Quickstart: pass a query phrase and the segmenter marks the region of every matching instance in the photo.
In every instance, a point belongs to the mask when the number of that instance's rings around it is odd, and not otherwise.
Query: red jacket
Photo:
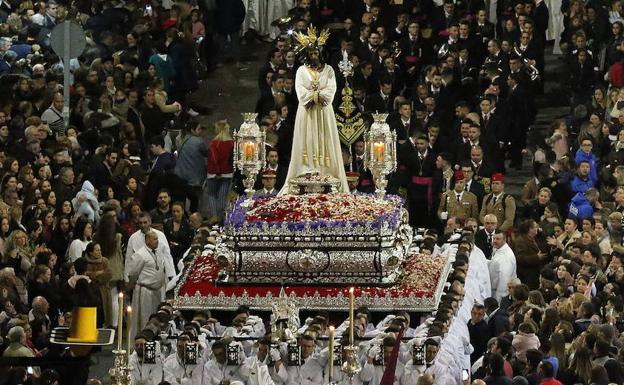
[[[610,80],[613,86],[619,88],[624,86],[624,62],[616,62],[611,66],[609,70],[609,74]]]
[[[554,378],[547,378],[549,379],[545,379],[539,384],[542,385],[563,385],[561,382]]]
[[[225,141],[219,140],[212,140],[209,144],[209,151],[207,165],[207,170],[208,174],[217,174],[215,175],[229,174],[233,173],[233,158],[234,140],[229,140]]]

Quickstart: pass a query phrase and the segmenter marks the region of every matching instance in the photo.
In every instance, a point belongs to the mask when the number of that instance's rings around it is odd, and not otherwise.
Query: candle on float
[[[385,156],[385,143],[378,142],[374,142],[376,143],[373,143],[373,150],[374,156],[377,161],[383,161]]]
[[[119,352],[122,348],[123,328],[124,296],[123,292],[118,293],[118,319],[117,334],[118,332],[117,341],[117,349]]]
[[[329,326],[329,343],[328,347],[329,357],[329,370],[328,381],[331,385],[333,375],[334,361],[334,333],[335,329],[334,326]]]
[[[255,151],[255,144],[252,142],[245,142],[243,146],[244,153],[246,161],[247,160],[253,160],[254,155]]]
[[[126,317],[127,315],[127,350],[128,358],[131,352],[131,342],[132,344],[131,337],[131,318],[132,308],[131,306],[127,306]]]
[[[350,346],[353,346],[354,342],[354,291],[354,287],[349,288],[349,302],[350,300],[349,307],[349,342]]]

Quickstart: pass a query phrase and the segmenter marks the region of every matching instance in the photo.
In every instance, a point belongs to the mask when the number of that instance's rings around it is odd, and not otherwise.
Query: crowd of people
[[[493,10],[485,1],[300,0],[283,16],[283,2],[265,14],[287,17],[274,28],[263,18],[257,36],[272,42],[259,75],[258,123],[266,134],[267,164],[255,186],[258,195],[275,195],[285,183],[291,153],[295,116],[299,105],[294,76],[301,63],[292,46],[292,31],[305,32],[310,25],[333,28],[322,59],[335,70],[338,90],[333,100],[337,112],[343,86],[351,86],[355,110],[369,122],[371,112],[389,113],[387,122],[398,137],[398,169],[389,177],[388,191],[405,197],[412,227],[428,229],[419,252],[445,254],[454,260],[446,291],[435,314],[426,318],[398,311],[377,324],[367,308],[357,310],[354,324],[361,370],[352,383],[393,384],[624,384],[622,348],[624,271],[622,242],[624,209],[624,22],[621,2],[563,2],[560,9],[549,9],[543,1],[501,0]],[[322,312],[301,326],[295,347],[272,340],[265,320],[241,306],[230,319],[216,320],[208,310],[182,315],[165,300],[194,256],[215,242],[212,226],[221,224],[232,192],[243,192],[232,162],[233,141],[229,122],[219,117],[207,131],[189,98],[209,64],[245,69],[240,60],[240,31],[251,27],[250,10],[257,6],[233,0],[211,2],[126,0],[38,2],[7,0],[0,2],[0,312],[3,357],[69,357],[72,351],[49,342],[52,328],[69,324],[74,306],[97,306],[99,326],[118,327],[118,292],[132,305],[132,377],[135,384],[323,384],[329,379],[328,325],[334,323],[339,337],[350,327]],[[69,106],[63,98],[62,60],[50,49],[50,30],[66,19],[81,24],[87,33],[87,49],[70,63],[71,83]],[[89,371],[42,366],[6,368],[5,383],[84,384]],[[547,79],[557,82],[571,113],[553,122],[546,133],[533,128]],[[354,191],[374,192],[373,178],[363,164],[364,145],[361,139],[342,154]],[[546,73],[547,28],[563,13],[560,72]],[[505,179],[527,165],[530,156],[532,175],[518,198],[505,190]],[[353,64],[354,74],[345,80],[338,65],[345,57]],[[339,384],[351,383],[336,364],[331,377]]]

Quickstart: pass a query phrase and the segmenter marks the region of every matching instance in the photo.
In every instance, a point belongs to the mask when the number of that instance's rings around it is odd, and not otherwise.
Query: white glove
[[[241,327],[241,334],[246,334],[250,335],[253,334],[253,327],[248,325]]]
[[[376,357],[381,353],[381,349],[379,345],[373,345],[369,348],[368,353],[368,358],[373,359]]]
[[[444,211],[446,212],[441,212],[440,215],[441,220],[447,220],[448,216],[448,212]]]
[[[278,349],[274,347],[273,346],[270,350],[270,356],[272,361],[275,362],[280,361],[281,359],[281,355]]]

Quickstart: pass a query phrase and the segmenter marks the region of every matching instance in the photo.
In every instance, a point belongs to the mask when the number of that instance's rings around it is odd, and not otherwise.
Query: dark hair
[[[103,215],[101,219],[96,232],[93,237],[93,242],[100,244],[101,250],[104,257],[108,258],[112,257],[116,250],[117,243],[116,242],[116,221],[115,216],[111,215]]]
[[[519,224],[518,227],[518,233],[524,235],[528,234],[529,230],[537,223],[532,219],[527,219]]]
[[[73,263],[74,268],[76,272],[76,274],[81,275],[82,275],[86,272],[88,267],[88,263],[86,259],[81,257],[81,258],[76,259]]]
[[[608,359],[604,364],[604,368],[606,369],[609,379],[609,383],[622,384],[624,381],[624,369],[621,363],[614,359]]]
[[[489,297],[484,300],[484,306],[487,312],[489,313],[495,310],[499,307],[498,301],[493,297]]]
[[[504,376],[504,359],[502,355],[497,353],[492,353],[489,355],[488,366],[490,375],[495,376]]]
[[[497,345],[498,347],[501,351],[501,355],[506,356],[509,352],[511,348],[512,345],[509,339],[502,337],[497,337]]]
[[[528,362],[529,366],[535,369],[538,367],[539,363],[543,360],[543,356],[544,356],[542,352],[536,349],[530,349],[526,351],[527,364]]]
[[[76,222],[74,228],[72,239],[78,239],[82,240],[85,227],[86,227],[88,223],[89,225],[91,222],[83,217],[79,217]]]
[[[162,135],[155,135],[151,137],[149,141],[149,145],[153,145],[163,147],[164,149],[165,144],[164,139]]]
[[[94,242],[90,242],[86,247],[84,251],[83,252],[83,257],[87,257],[91,254],[92,254],[95,248],[98,244],[99,243]]]
[[[552,378],[554,375],[554,370],[553,366],[551,362],[547,360],[543,360],[541,364],[541,370],[545,378]]]

